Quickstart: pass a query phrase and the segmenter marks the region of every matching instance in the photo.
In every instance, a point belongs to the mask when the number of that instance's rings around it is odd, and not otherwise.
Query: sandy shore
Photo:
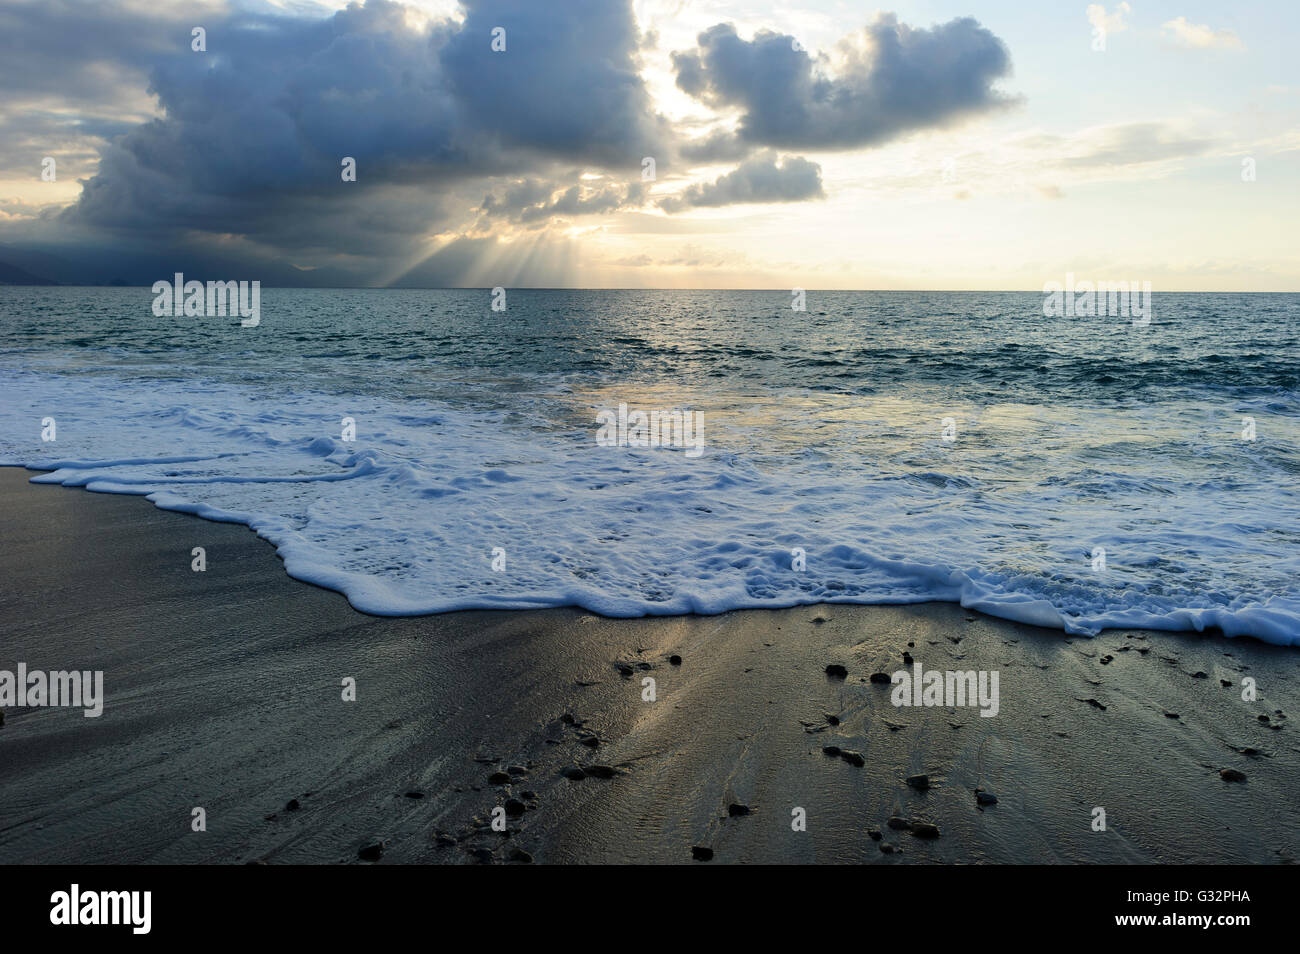
[[[703,616],[608,621],[576,610],[460,613],[409,619],[373,618],[352,611],[342,596],[288,579],[272,549],[245,528],[160,511],[144,500],[27,483],[29,472],[0,467],[0,668],[104,670],[106,701],[97,720],[69,708],[6,709],[0,741],[0,862],[357,862],[362,848],[383,842],[382,862],[691,862],[693,847],[712,849],[714,862],[1291,862],[1300,854],[1299,752],[1293,720],[1300,711],[1300,652],[1243,640],[1122,630],[1088,640],[984,617],[945,603],[903,607],[824,606]],[[999,671],[999,712],[987,719],[974,707],[897,708],[870,675],[904,669],[904,651],[928,670]],[[570,780],[564,770],[607,765],[614,777]],[[492,809],[508,803],[512,813],[505,834],[491,830]],[[191,571],[191,548],[206,548],[207,571]],[[1255,678],[1259,698],[1243,702],[1241,681]],[[207,831],[190,830],[195,807],[205,809]],[[860,754],[862,763],[823,752],[827,745]],[[342,681],[356,679],[356,701],[344,702]],[[795,808],[805,811],[806,831],[792,830]],[[1106,812],[1106,831],[1092,830],[1097,807]],[[979,804],[976,788],[996,794],[997,804]],[[646,677],[655,679],[656,701],[644,700]],[[1244,772],[1244,781],[1224,781],[1222,768]],[[844,680],[826,675],[831,663],[846,667]],[[911,822],[914,830],[889,828],[890,817]],[[928,790],[906,780],[927,775]]]

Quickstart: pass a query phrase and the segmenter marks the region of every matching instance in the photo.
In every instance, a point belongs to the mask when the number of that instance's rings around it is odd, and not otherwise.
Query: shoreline
[[[1090,639],[988,617],[946,602],[890,606],[822,605],[699,616],[605,618],[577,609],[463,611],[432,616],[376,617],[354,611],[340,593],[289,578],[271,546],[246,527],[159,509],[149,501],[26,482],[31,470],[2,468],[5,592],[0,602],[6,651],[0,668],[104,670],[104,714],[96,720],[63,708],[7,709],[0,733],[0,862],[353,863],[366,847],[384,842],[381,862],[504,862],[527,855],[538,862],[692,863],[692,848],[710,848],[715,862],[1290,862],[1300,850],[1300,797],[1290,787],[1300,763],[1288,717],[1300,710],[1300,658],[1291,647],[1185,632],[1110,630]],[[870,675],[905,670],[904,651],[930,671],[1000,672],[999,715],[986,719],[973,707],[897,708]],[[596,765],[613,770],[574,782],[563,770]],[[863,764],[822,753],[826,745],[861,754]],[[189,568],[194,546],[207,549],[207,571]],[[497,807],[507,808],[507,834],[491,830]],[[1257,701],[1240,699],[1245,677],[1257,680]],[[341,699],[343,678],[356,679],[356,702]],[[206,812],[207,831],[190,830],[195,807]],[[1097,807],[1106,809],[1107,831],[1091,830]],[[643,700],[646,677],[655,679],[656,701]],[[891,816],[913,822],[913,831],[888,827]],[[803,809],[807,830],[792,830],[795,809]],[[997,804],[980,804],[976,788],[995,793]],[[1243,782],[1224,781],[1221,768],[1245,773]],[[846,679],[828,677],[827,665],[845,666]],[[906,781],[926,774],[928,789]]]

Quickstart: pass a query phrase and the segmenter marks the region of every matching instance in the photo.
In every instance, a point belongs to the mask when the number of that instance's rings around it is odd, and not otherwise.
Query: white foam
[[[527,402],[507,415],[436,402],[336,396],[288,389],[273,394],[227,383],[154,382],[23,370],[6,372],[0,387],[0,462],[52,470],[32,480],[110,493],[144,494],[159,507],[247,525],[276,546],[290,576],[342,592],[358,610],[385,616],[467,609],[578,606],[612,617],[696,613],[817,603],[906,603],[940,599],[1013,620],[1084,635],[1119,626],[1198,631],[1213,628],[1283,644],[1300,644],[1300,523],[1293,474],[1273,474],[1263,445],[1248,476],[1240,448],[1205,447],[1193,461],[1093,442],[1082,451],[1067,438],[1085,420],[1093,433],[1108,422],[1100,409],[1069,409],[1056,419],[988,408],[957,445],[943,443],[933,417],[891,400],[855,410],[851,427],[839,419],[845,399],[802,394],[745,400],[733,394],[713,417],[703,394],[708,450],[698,459],[679,451],[597,447],[591,395],[561,395],[572,415],[529,420]],[[1124,440],[1143,440],[1186,423],[1159,419]],[[1109,567],[1099,574],[1089,564],[1092,546],[1106,547]],[[40,442],[41,418],[56,417],[58,441]],[[355,443],[338,438],[344,415],[358,422]],[[1219,473],[1219,453],[1239,462],[1232,473]],[[496,547],[506,550],[506,571],[491,568]],[[806,571],[792,568],[795,547],[807,552]]]

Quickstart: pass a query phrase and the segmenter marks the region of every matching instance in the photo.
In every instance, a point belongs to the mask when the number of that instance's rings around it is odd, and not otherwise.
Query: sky
[[[1300,291],[1300,70],[1292,48],[1300,30],[1300,3],[1278,2],[896,2],[887,7],[833,0],[422,0],[344,4],[231,0],[0,0],[0,262],[64,282],[150,284],[180,271],[197,280],[258,280],[268,286],[1034,289],[1064,279],[1149,282],[1158,291]]]

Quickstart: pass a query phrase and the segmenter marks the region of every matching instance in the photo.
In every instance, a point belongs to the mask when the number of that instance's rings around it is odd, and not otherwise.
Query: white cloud
[[[1208,25],[1190,23],[1183,15],[1166,22],[1162,26],[1165,36],[1181,46],[1199,49],[1221,49],[1239,51],[1244,50],[1244,45],[1238,36],[1231,30],[1226,29],[1214,30]]]
[[[1090,24],[1106,33],[1116,33],[1124,31],[1127,27],[1125,17],[1132,12],[1131,6],[1126,2],[1122,2],[1117,5],[1112,13],[1108,14],[1102,4],[1092,4],[1087,7],[1086,14]]]

